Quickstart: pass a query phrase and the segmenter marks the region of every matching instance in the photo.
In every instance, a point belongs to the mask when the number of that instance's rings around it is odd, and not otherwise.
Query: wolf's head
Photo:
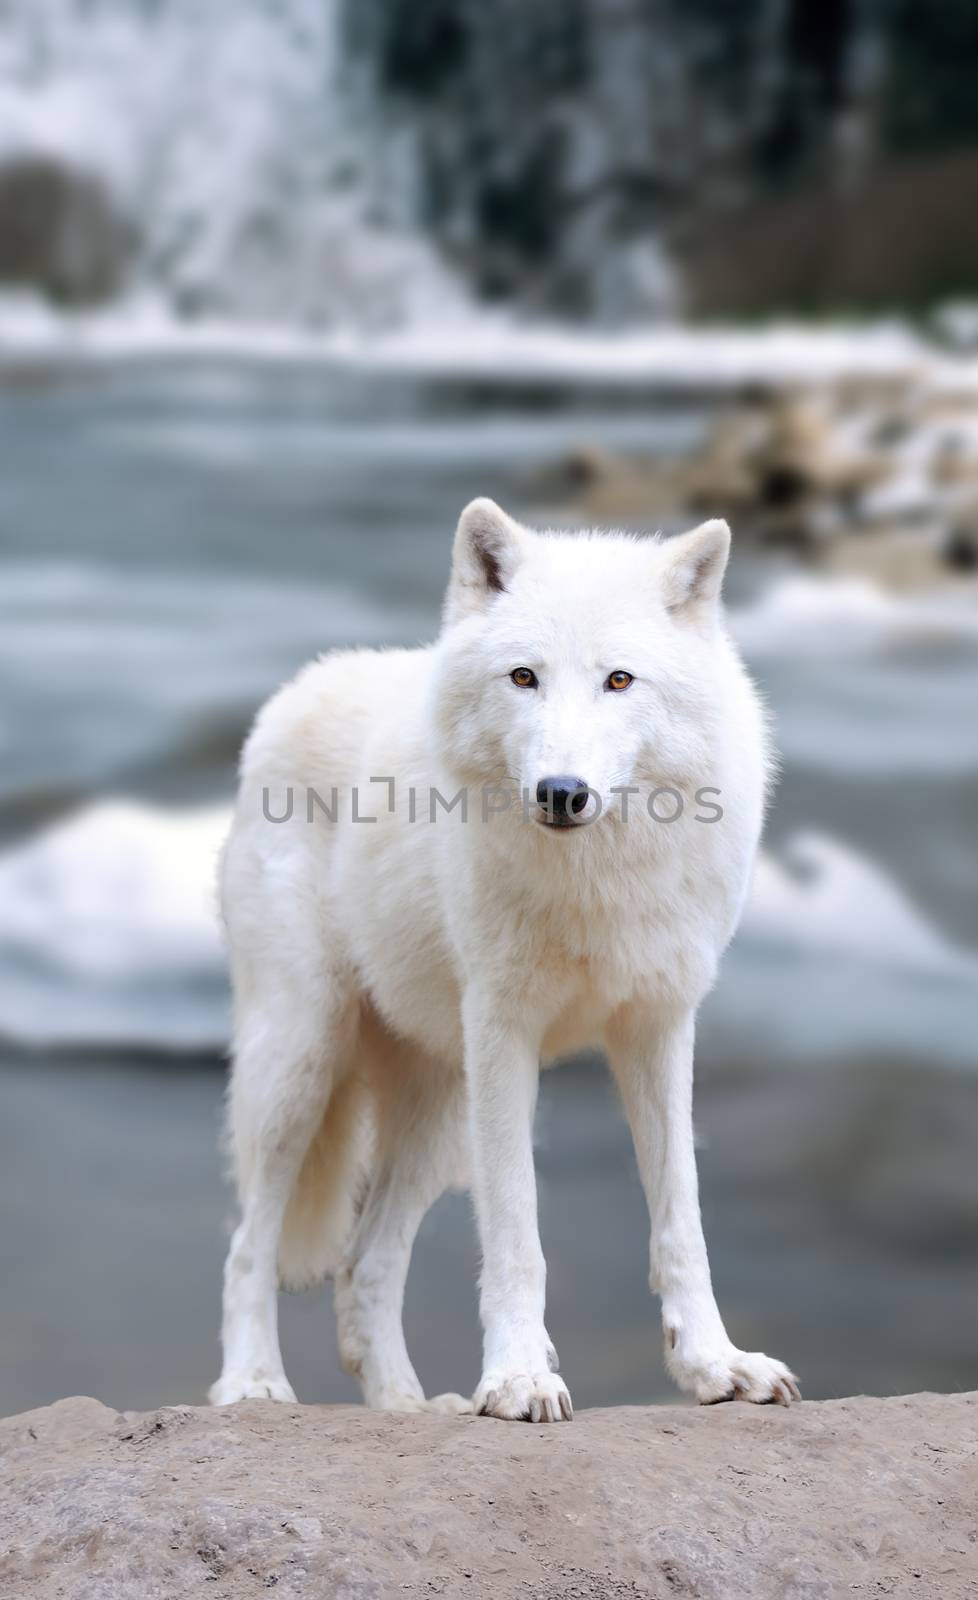
[[[478,499],[464,509],[457,529],[436,674],[436,714],[443,757],[454,773],[470,784],[516,785],[529,799],[534,819],[558,828],[587,820],[598,808],[595,793],[609,810],[616,805],[615,789],[710,782],[710,752],[717,715],[717,678],[729,662],[719,617],[719,595],[731,537],[726,523],[717,519],[666,542],[614,534],[537,534],[519,525],[490,500]]]

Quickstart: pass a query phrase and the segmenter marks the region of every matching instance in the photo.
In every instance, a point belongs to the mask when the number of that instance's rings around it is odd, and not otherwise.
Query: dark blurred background
[[[704,1207],[719,1297],[734,1339],[788,1359],[810,1395],[978,1387],[978,1000],[978,124],[976,0],[684,0],[0,0],[0,1412],[83,1391],[125,1408],[200,1399],[217,1371],[220,1269],[232,1207],[217,1157],[228,1005],[213,883],[241,739],[260,700],[316,651],[347,643],[416,643],[433,636],[457,511],[483,492],[530,521],[672,530],[716,512],[735,524],[729,620],[775,716],[784,768],[746,922],[701,1019],[697,1113]],[[671,1398],[645,1283],[648,1227],[625,1128],[600,1065],[582,1061],[545,1077],[539,1121],[542,1229],[550,1267],[548,1322],[579,1405]],[[445,1198],[423,1227],[408,1293],[408,1339],[426,1387],[471,1389],[478,1376],[475,1239],[467,1199]],[[282,1303],[285,1364],[302,1400],[354,1398],[337,1365],[328,1289]]]

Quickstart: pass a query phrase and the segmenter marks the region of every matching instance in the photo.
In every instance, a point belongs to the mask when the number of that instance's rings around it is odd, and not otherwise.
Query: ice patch
[[[774,656],[801,657],[873,656],[885,648],[902,645],[978,639],[978,610],[975,593],[944,594],[931,597],[889,595],[868,580],[856,578],[829,579],[799,574],[784,578],[769,587],[755,603],[730,611],[728,619],[731,632],[750,660],[761,661]]]
[[[789,944],[800,953],[811,952],[846,956],[894,971],[978,982],[978,954],[961,951],[944,938],[878,866],[837,840],[815,832],[793,834],[779,859],[767,851],[758,860],[753,890],[741,931],[741,938]]]
[[[0,855],[0,1031],[15,1039],[42,1046],[111,1044],[181,1050],[222,1048],[228,1029],[225,964],[216,908],[216,875],[219,850],[231,822],[228,807],[169,811],[120,800],[102,802],[47,830],[28,844]]]
[[[723,963],[719,985],[704,1007],[698,1031],[702,1052],[720,1062],[774,1067],[864,1060],[925,1063],[937,1067],[972,1070],[978,1065],[974,1043],[978,1026],[978,953],[956,947],[935,928],[881,868],[841,842],[816,833],[802,833],[789,840],[781,859],[765,853],[759,860],[752,897],[740,931]]]

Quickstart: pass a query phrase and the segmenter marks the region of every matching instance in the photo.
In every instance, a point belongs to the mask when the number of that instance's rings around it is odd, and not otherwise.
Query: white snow
[[[813,830],[792,835],[780,856],[763,852],[758,862],[752,894],[741,931],[743,939],[778,942],[799,952],[826,952],[885,969],[898,981],[898,972],[952,978],[974,983],[978,980],[978,954],[960,950],[943,937],[880,867],[840,841]]]
[[[853,577],[828,578],[796,572],[772,583],[754,603],[730,611],[728,619],[732,634],[751,661],[759,663],[776,656],[828,658],[878,656],[881,650],[891,646],[978,639],[978,608],[974,592],[966,588],[959,595],[941,594],[930,596],[887,594],[868,579]]]
[[[111,1044],[179,1049],[221,1048],[227,1035],[224,959],[216,911],[217,856],[231,819],[227,807],[173,812],[120,799],[95,804],[0,856],[0,1032],[39,1045]]]
[[[520,320],[507,313],[477,309],[454,297],[431,296],[427,304],[418,303],[397,329],[366,328],[352,316],[334,327],[317,329],[289,319],[179,318],[159,293],[144,289],[105,309],[80,313],[56,313],[35,296],[0,294],[0,359],[105,361],[175,355],[263,361],[310,362],[434,378],[468,378],[509,384],[551,382],[567,387],[605,386],[622,389],[683,389],[693,392],[735,391],[751,384],[789,386],[856,378],[938,379],[950,365],[900,322],[812,327],[783,322],[749,328],[719,326],[638,326],[606,333]]]

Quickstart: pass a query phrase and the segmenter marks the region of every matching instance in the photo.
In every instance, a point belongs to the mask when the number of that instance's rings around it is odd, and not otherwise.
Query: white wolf
[[[231,952],[235,1013],[229,1132],[242,1211],[224,1273],[223,1374],[210,1393],[218,1405],[246,1397],[294,1398],[282,1366],[276,1327],[276,1284],[309,1282],[333,1270],[341,1356],[374,1407],[469,1409],[503,1418],[571,1419],[571,1401],[544,1323],[545,1265],[538,1236],[532,1134],[539,1065],[590,1046],[605,1049],[629,1118],[651,1218],[651,1286],[661,1297],[667,1369],[701,1403],[733,1398],[788,1403],[799,1391],[781,1362],[733,1346],[716,1307],[700,1219],[691,1116],[694,1017],[742,911],[762,820],[766,769],[764,716],[722,624],[719,594],[730,543],[727,524],[715,520],[670,541],[531,532],[482,499],[461,515],[440,638],[430,649],[342,652],[312,663],[262,709],[244,750],[239,803],[223,863],[223,901]],[[482,1249],[483,1373],[473,1398],[425,1398],[403,1342],[401,1307],[412,1242],[426,1210],[450,1183],[472,1185]]]

